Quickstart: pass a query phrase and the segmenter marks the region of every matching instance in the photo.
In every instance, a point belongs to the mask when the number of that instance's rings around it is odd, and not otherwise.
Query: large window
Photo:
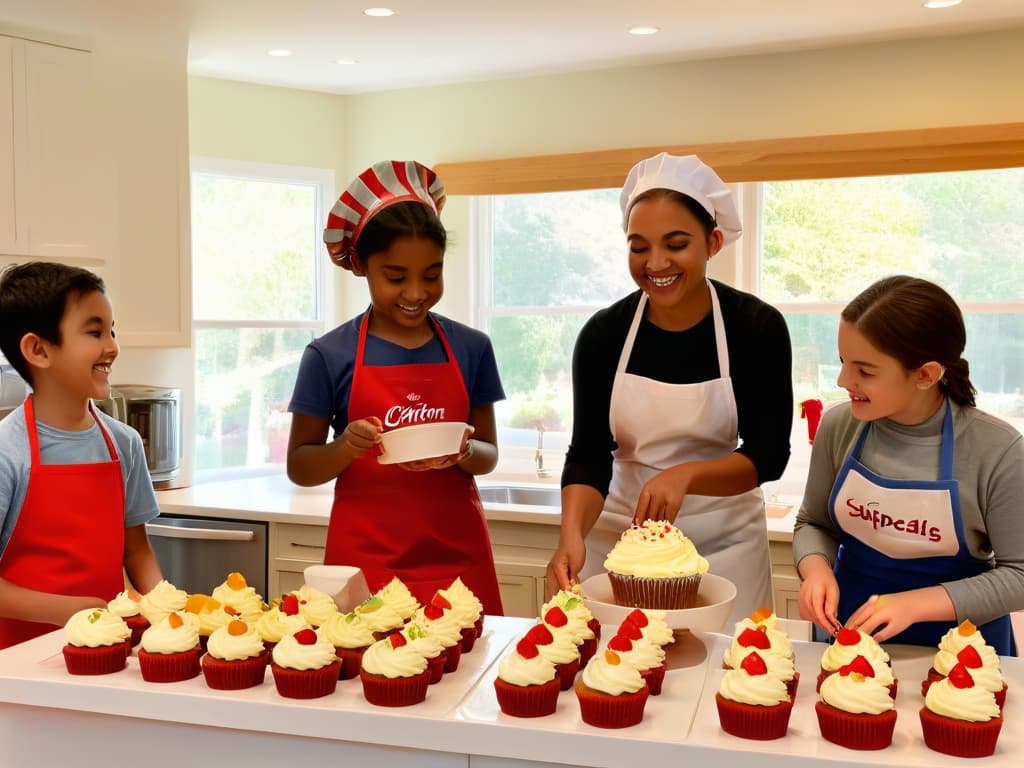
[[[481,266],[477,321],[493,341],[507,400],[495,405],[501,450],[499,473],[525,480],[559,479],[571,428],[571,358],[574,341],[583,323],[594,311],[625,295],[634,287],[627,269],[625,240],[621,229],[617,189],[477,198],[475,213]]]
[[[793,378],[796,401],[821,398],[827,406],[847,397],[836,385],[839,362],[835,343],[840,310],[853,296],[879,277],[900,272],[928,278],[942,285],[961,303],[968,327],[967,357],[980,406],[1024,429],[1024,168],[868,178],[744,184],[743,197],[762,201],[745,207],[743,258],[733,284],[762,296],[785,315],[793,343]],[[543,466],[557,480],[571,426],[570,362],[576,332],[593,311],[632,291],[619,219],[618,190],[593,191],[477,198],[477,234],[482,267],[478,306],[480,326],[491,335],[509,400],[498,407],[502,473],[535,479],[538,432],[543,429]],[[806,425],[795,411],[792,435],[793,456],[783,479],[765,487],[769,495],[801,495],[810,453]]]
[[[286,408],[294,383],[299,359],[306,344],[323,330],[324,306],[323,270],[326,259],[320,239],[324,224],[324,200],[332,191],[332,174],[326,171],[192,158],[193,321],[196,364],[195,464],[198,474],[223,473],[229,469],[264,470],[284,463],[290,420]]]

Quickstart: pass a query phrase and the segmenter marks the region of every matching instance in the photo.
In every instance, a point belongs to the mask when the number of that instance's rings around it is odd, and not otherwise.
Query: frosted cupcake
[[[873,750],[884,749],[891,744],[897,716],[893,699],[890,695],[888,686],[874,677],[874,668],[864,657],[858,656],[852,662],[826,678],[821,685],[820,700],[815,704],[821,735],[828,741],[850,749],[861,750]]]
[[[748,617],[741,620],[734,625],[733,637],[737,638],[746,630],[763,631],[768,639],[768,645],[763,656],[768,653],[786,656],[792,660],[795,656],[792,644],[786,633],[779,629],[777,617],[774,612],[767,608],[763,607],[756,610]],[[726,660],[726,665],[732,667],[736,665]]]
[[[462,651],[462,627],[451,611],[435,603],[431,603],[425,606],[418,611],[413,620],[423,628],[426,634],[437,639],[446,650],[446,660],[444,671],[448,673],[456,671],[459,665]]]
[[[161,580],[153,589],[143,595],[140,600],[140,611],[151,625],[157,624],[172,612],[183,610],[187,601],[188,595],[184,590],[179,589],[166,580]]]
[[[934,751],[959,757],[985,757],[994,753],[1003,719],[993,693],[975,685],[969,671],[962,665],[958,664],[953,667],[947,677],[932,683],[925,697],[925,706],[919,711],[923,737],[926,745]]]
[[[284,637],[275,645],[271,655],[271,668],[278,693],[285,698],[306,699],[320,698],[335,692],[340,673],[341,661],[336,655],[334,646],[326,638],[321,631],[307,627]]]
[[[410,621],[420,607],[419,603],[405,584],[396,576],[387,584],[379,590],[375,594],[386,608],[397,613],[405,621]]]
[[[693,544],[676,526],[664,521],[647,520],[625,530],[606,558],[604,566],[608,573],[615,601],[618,605],[658,609],[683,609],[695,606],[702,575],[708,571],[708,562],[697,551]]]
[[[372,630],[354,611],[345,614],[337,613],[328,619],[327,623],[321,627],[324,636],[334,645],[336,654],[343,663],[339,673],[339,679],[351,679],[358,675],[362,656],[366,649],[376,641]]]
[[[440,682],[446,665],[448,651],[437,637],[429,635],[421,626],[414,621],[410,621],[400,632],[405,638],[408,645],[415,651],[422,654],[427,660],[430,673],[430,685]]]
[[[129,589],[121,592],[107,604],[107,608],[110,612],[122,618],[131,630],[131,643],[133,647],[139,643],[143,632],[151,625],[141,612],[141,603],[142,595],[134,589]]]
[[[922,684],[922,696],[926,694],[931,683],[948,675],[950,671],[957,663],[961,663],[968,669],[975,684],[994,693],[999,708],[1004,707],[1007,690],[1007,685],[1002,675],[998,656],[994,648],[985,642],[980,632],[970,621],[964,621],[957,627],[948,631],[941,640],[926,679]]]
[[[67,643],[62,650],[67,670],[72,675],[92,675],[107,674],[124,669],[132,648],[130,640],[132,631],[121,617],[103,608],[89,608],[77,612],[71,616],[65,626]]]
[[[581,666],[585,666],[596,651],[600,634],[600,625],[586,606],[581,597],[567,590],[560,590],[548,602],[543,604],[541,614],[543,620],[550,628],[567,631],[579,647],[581,658]]]
[[[263,640],[266,650],[272,650],[276,643],[281,641],[285,637],[309,626],[306,620],[299,612],[298,600],[295,595],[286,595],[280,604],[271,608],[260,616],[255,625],[257,631]]]
[[[668,625],[666,621],[666,612],[662,610],[648,609],[634,609],[623,621],[619,628],[621,630],[624,623],[629,622],[639,629],[644,639],[662,647],[675,642],[674,632]]]
[[[298,599],[299,611],[308,624],[314,627],[319,627],[326,623],[331,617],[339,612],[337,605],[331,596],[304,583],[299,589],[290,593]]]
[[[200,651],[198,628],[198,619],[194,614],[171,612],[163,619],[146,630],[143,634],[138,652],[139,667],[144,681],[157,683],[179,682],[198,676],[200,672]]]
[[[244,576],[237,572],[232,572],[227,576],[225,581],[213,590],[211,597],[224,605],[232,607],[243,620],[250,624],[258,620],[265,607],[262,596],[258,594],[254,588],[248,585]]]
[[[462,652],[467,653],[471,651],[477,638],[482,634],[483,618],[483,608],[482,603],[470,589],[462,582],[461,578],[456,578],[448,588],[439,590],[438,594],[450,603],[453,611],[463,630]]]
[[[380,596],[373,595],[355,608],[355,611],[366,624],[370,627],[379,641],[391,633],[399,630],[405,625],[405,620],[402,615],[394,606],[386,603]]]
[[[596,727],[607,728],[629,727],[642,721],[646,702],[649,697],[649,689],[636,667],[623,663],[617,652],[606,649],[603,653],[595,655],[587,664],[575,686],[575,690],[580,707],[581,717],[584,722]]]
[[[725,732],[738,737],[757,740],[774,740],[786,735],[792,710],[792,701],[784,681],[770,673],[764,660],[756,651],[752,651],[737,667],[724,672],[716,697],[716,702],[721,727]]]
[[[427,660],[422,653],[409,644],[402,632],[397,632],[371,645],[363,655],[360,677],[366,701],[376,705],[393,707],[414,705],[425,700],[431,676]]]
[[[816,690],[820,690],[820,685],[828,675],[838,671],[841,667],[850,663],[858,656],[862,656],[870,662],[875,671],[875,676],[880,680],[892,677],[892,673],[889,656],[872,636],[859,630],[844,627],[840,629],[834,641],[824,650],[820,664],[821,670],[817,681]],[[895,697],[896,683],[894,677],[891,682]]]
[[[206,654],[201,657],[201,666],[205,681],[210,688],[220,690],[238,690],[260,685],[264,680],[269,655],[264,647],[262,639],[254,627],[239,619],[233,619],[230,623],[216,630],[210,635]]]
[[[551,662],[554,666],[561,682],[561,690],[568,690],[572,688],[577,674],[580,668],[580,656],[578,648],[570,635],[564,632],[553,633],[546,624],[542,623],[531,628],[525,636],[534,646],[542,657]]]
[[[205,652],[210,635],[216,630],[226,626],[239,615],[231,606],[226,606],[209,596],[197,593],[189,596],[183,611],[195,615],[199,622],[200,646]]]
[[[524,636],[517,644],[514,650],[501,659],[494,683],[497,701],[502,712],[514,717],[540,717],[554,713],[557,707],[558,694],[561,688],[560,679],[553,664],[540,654],[537,646]]]
[[[631,665],[638,669],[648,686],[651,695],[660,695],[666,671],[665,652],[662,647],[644,639],[635,625],[627,623],[624,627],[620,627],[619,632],[609,640],[607,647],[617,653],[623,662]]]
[[[752,651],[756,651],[768,667],[769,673],[783,680],[791,698],[795,697],[799,681],[799,673],[795,671],[791,645],[787,638],[785,643],[773,647],[773,637],[764,625],[754,627],[746,626],[742,621],[736,625],[739,631],[723,654],[723,666],[728,669],[735,669]]]

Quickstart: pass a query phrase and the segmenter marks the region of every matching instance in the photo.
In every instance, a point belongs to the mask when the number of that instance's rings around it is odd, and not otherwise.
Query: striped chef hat
[[[361,173],[340,197],[329,213],[323,239],[334,263],[351,270],[351,254],[362,231],[371,218],[388,206],[402,201],[418,201],[436,213],[440,212],[445,200],[445,187],[433,170],[415,161],[380,161]]]

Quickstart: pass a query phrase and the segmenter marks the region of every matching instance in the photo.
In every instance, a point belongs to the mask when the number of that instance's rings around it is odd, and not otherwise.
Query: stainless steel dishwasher
[[[161,515],[145,526],[165,578],[177,587],[191,593],[210,594],[215,587],[224,581],[229,572],[240,572],[252,588],[265,597],[267,585],[267,524],[262,522]]]

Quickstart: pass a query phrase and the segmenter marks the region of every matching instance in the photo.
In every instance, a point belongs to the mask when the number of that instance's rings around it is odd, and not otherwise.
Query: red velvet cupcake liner
[[[595,636],[595,643],[600,640],[601,634],[601,625],[599,621],[595,618],[591,618],[587,624],[588,628],[592,630]]]
[[[786,681],[787,692],[793,702],[794,701],[799,684],[800,676],[799,672],[794,671],[794,677],[787,681]]]
[[[425,700],[430,679],[430,672],[429,668],[421,673],[411,677],[392,678],[368,673],[364,670],[360,670],[360,678],[362,682],[364,696],[369,703],[379,706],[392,707],[410,706],[421,702]]]
[[[463,654],[471,652],[475,644],[477,637],[475,625],[461,630],[461,649]]]
[[[646,685],[635,693],[625,693],[614,696],[598,691],[587,686],[580,680],[576,685],[575,689],[580,708],[581,719],[587,724],[601,728],[620,728],[635,725],[642,721],[646,702],[649,696],[649,691]]]
[[[598,644],[598,638],[595,632],[595,637],[584,640],[583,642],[578,648],[581,658],[581,667],[585,667],[588,661],[593,657],[596,652]]]
[[[923,707],[920,711],[922,731],[925,744],[934,751],[958,757],[972,758],[991,756],[994,752],[1004,718],[998,717],[986,722],[971,722],[958,720],[938,715]]]
[[[184,652],[168,654],[151,653],[141,647],[137,652],[141,674],[145,681],[155,683],[163,683],[178,682],[194,678],[200,674],[200,652],[197,644],[195,649]]]
[[[141,637],[145,630],[150,627],[150,623],[142,614],[137,614],[133,616],[125,617],[124,620],[132,632],[130,640],[132,647],[137,646],[141,640]]]
[[[201,657],[201,667],[205,681],[208,687],[216,690],[239,690],[261,685],[264,681],[268,658],[268,652],[264,651],[258,656],[246,659],[234,660],[227,660],[215,658],[208,653]]]
[[[447,650],[443,650],[438,656],[427,659],[428,665],[428,670],[430,673],[429,684],[436,684],[442,679],[447,660]]]
[[[74,675],[97,675],[114,673],[125,668],[127,659],[131,652],[131,644],[129,639],[124,642],[109,646],[91,647],[82,647],[66,644],[63,649],[63,654],[68,673]]]
[[[724,731],[737,737],[756,740],[772,740],[784,737],[787,733],[789,720],[792,710],[792,701],[782,702],[773,706],[750,705],[728,699],[716,693],[716,702],[719,714],[720,725]]]
[[[557,707],[558,693],[562,690],[557,677],[541,685],[518,686],[504,681],[500,677],[495,679],[494,684],[498,703],[502,712],[510,716],[526,718],[547,716],[554,713]]]
[[[444,668],[444,673],[450,673],[455,672],[458,668],[462,653],[461,643],[457,643],[454,645],[446,648],[446,662]]]
[[[351,679],[358,676],[361,665],[362,656],[367,647],[357,648],[353,648],[335,647],[336,655],[342,662],[339,673],[339,680]]]
[[[696,604],[699,586],[702,578],[700,573],[684,577],[661,578],[640,577],[609,572],[608,574],[612,589],[614,600],[617,605],[639,608],[671,610],[692,608]]]
[[[664,679],[666,671],[666,664],[660,666],[641,671],[641,676],[647,683],[651,695],[656,696],[661,694]]]
[[[570,662],[554,665],[560,682],[560,690],[565,691],[571,689],[574,685],[576,676],[580,669],[580,659],[577,658]]]
[[[483,632],[484,620],[483,614],[476,621],[474,625],[476,631],[476,635],[478,638],[482,636]]]
[[[334,693],[336,689],[342,662],[339,660],[318,669],[299,670],[282,667],[272,662],[271,667],[277,691],[282,697],[297,699],[310,699],[323,697]]]
[[[821,735],[826,740],[849,749],[858,750],[879,750],[890,746],[898,714],[893,710],[878,714],[849,713],[820,701],[815,706]]]

